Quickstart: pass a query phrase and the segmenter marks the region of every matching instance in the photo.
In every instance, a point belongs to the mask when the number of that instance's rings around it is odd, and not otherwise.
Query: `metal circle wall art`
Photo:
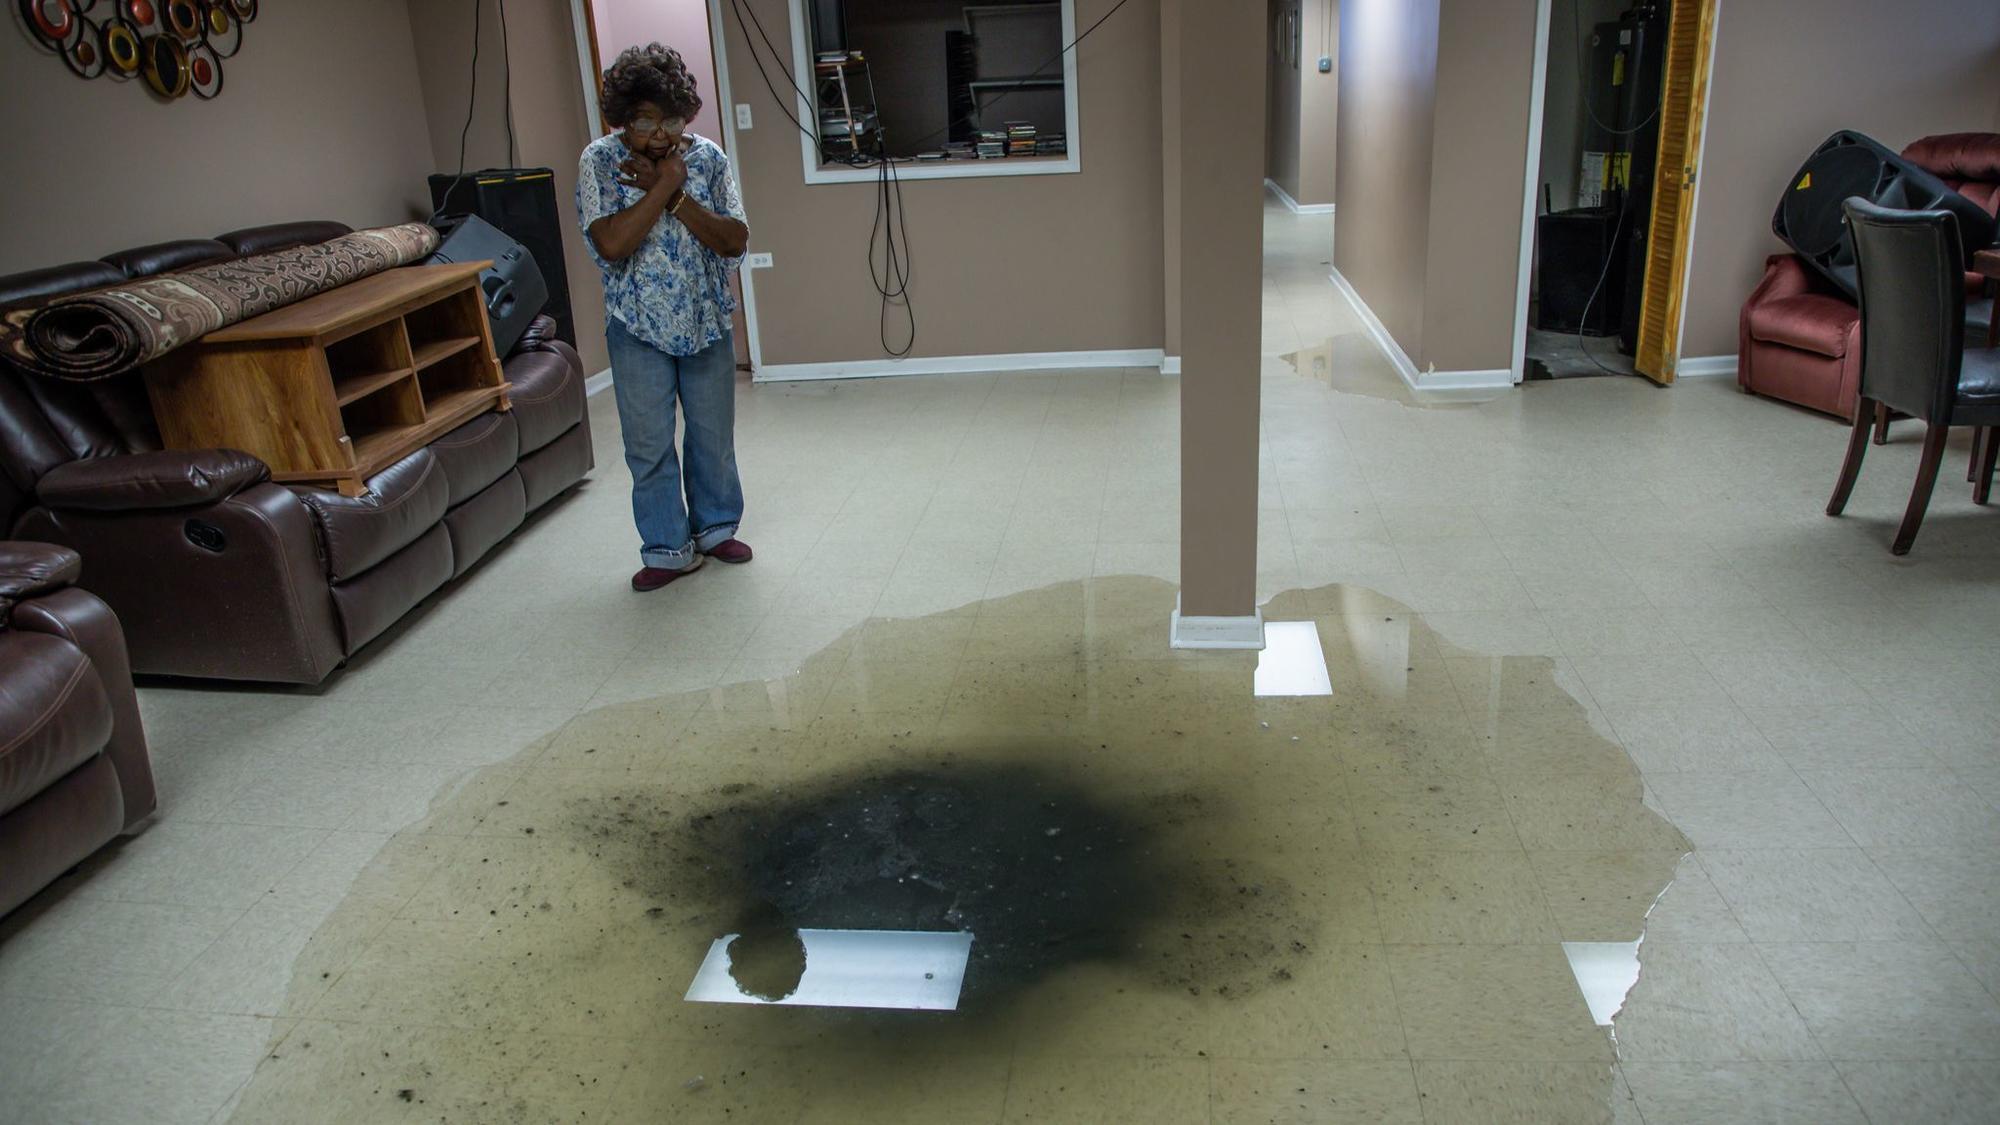
[[[173,100],[190,93],[203,100],[218,97],[224,86],[222,62],[237,55],[242,48],[246,26],[259,15],[260,0],[14,0],[21,27],[39,47],[61,58],[70,71],[83,78],[143,79],[146,87],[162,98]]]

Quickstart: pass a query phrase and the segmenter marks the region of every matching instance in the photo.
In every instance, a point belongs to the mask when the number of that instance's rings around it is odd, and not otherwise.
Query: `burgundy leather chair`
[[[1745,302],[1740,313],[1738,381],[1744,391],[1787,401],[1852,421],[1859,393],[1861,318],[1855,303],[1791,253],[1768,257],[1764,277]],[[1992,212],[2000,213],[2000,133],[1960,133],[1924,137],[1904,148],[1902,155]],[[1993,308],[1982,296],[1981,278],[1968,273],[1968,316],[1980,341]]]
[[[581,480],[594,465],[580,359],[539,317],[503,362],[513,409],[478,416],[376,475],[360,497],[273,483],[262,461],[233,450],[163,451],[143,380],[137,372],[93,383],[60,383],[0,365],[0,532],[71,547],[84,557],[84,586],[107,602],[122,620],[134,670],[146,674],[316,684],[417,604],[466,571],[523,523],[526,516]],[[349,232],[339,223],[307,221],[119,252],[100,259],[0,278],[0,304],[99,287],[124,279],[322,241]]]
[[[101,600],[73,586],[83,563],[75,552],[46,544],[0,540],[0,915],[6,914],[117,835],[135,829],[157,807],[151,767],[119,622]]]

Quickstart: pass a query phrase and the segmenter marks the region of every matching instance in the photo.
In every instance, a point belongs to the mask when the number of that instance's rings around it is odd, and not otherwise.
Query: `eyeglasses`
[[[632,120],[628,126],[635,134],[646,135],[673,134],[684,128],[684,124],[677,119],[665,120],[649,117],[639,117]]]

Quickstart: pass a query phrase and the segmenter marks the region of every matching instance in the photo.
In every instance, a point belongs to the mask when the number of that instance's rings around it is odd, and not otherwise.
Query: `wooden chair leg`
[[[1886,404],[1878,401],[1874,405],[1873,413],[1874,423],[1874,431],[1873,440],[1875,445],[1885,445],[1887,440],[1891,412]],[[1857,414],[1861,412],[1862,406],[1857,404]]]
[[[1900,556],[1908,553],[1922,523],[1934,487],[1949,433],[1949,424],[1941,422],[1932,422],[1927,425],[1918,473],[1904,518],[1891,547],[1892,554]]]
[[[1865,454],[1872,417],[1879,428],[1882,406],[1863,397],[1857,404],[1846,453],[1833,494],[1826,508],[1827,516],[1839,516],[1843,511],[1859,472]]]
[[[1996,463],[2000,463],[2000,427],[1985,427],[1980,431],[1983,436],[1983,450],[1975,482],[1974,497],[1977,504],[1984,505],[1988,503],[1992,484],[1996,469]]]
[[[1975,427],[1968,462],[1967,481],[1977,484],[1979,480],[1979,471],[1985,456],[1985,448],[1992,433],[1992,427]]]

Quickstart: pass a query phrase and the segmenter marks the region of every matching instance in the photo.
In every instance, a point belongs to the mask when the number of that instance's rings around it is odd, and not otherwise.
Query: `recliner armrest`
[[[6,605],[57,590],[74,583],[81,574],[81,556],[73,550],[52,544],[20,540],[0,540],[0,605]]]
[[[268,465],[252,455],[235,450],[217,449],[192,451],[173,450],[81,459],[51,469],[37,484],[37,498],[50,509],[78,511],[124,511],[166,509],[204,505],[220,501],[269,478]]]
[[[1767,258],[1765,275],[1745,301],[1746,310],[1764,301],[1827,291],[1831,288],[1819,282],[1817,278],[1796,254],[1774,254]]]

